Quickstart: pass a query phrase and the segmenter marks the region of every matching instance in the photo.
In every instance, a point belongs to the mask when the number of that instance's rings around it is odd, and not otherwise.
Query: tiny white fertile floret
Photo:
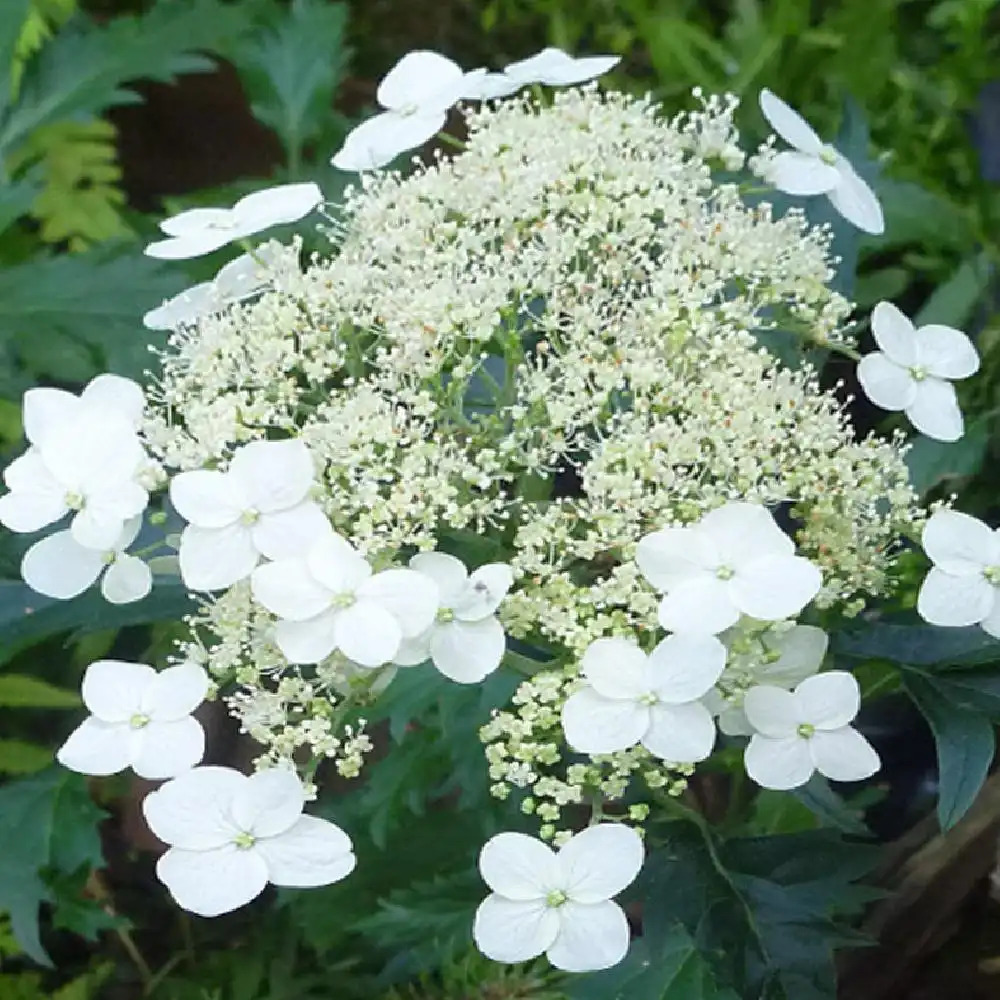
[[[141,777],[156,780],[175,776],[195,766],[204,754],[204,731],[191,714],[204,699],[210,680],[202,667],[187,662],[158,672],[143,664],[112,660],[99,660],[87,667],[82,684],[82,697],[91,714],[70,736],[56,754],[57,760],[71,770],[95,776],[109,775],[130,767]]]
[[[795,150],[778,153],[769,164],[768,180],[779,190],[789,194],[803,196],[826,195],[837,212],[849,222],[861,230],[876,235],[884,233],[884,220],[881,207],[872,189],[858,174],[850,162],[834,147],[824,143],[808,123],[793,108],[765,88],[759,95],[760,108],[772,128]]]
[[[587,828],[569,839],[557,852],[532,837],[507,831],[491,838],[482,849],[478,868],[492,892],[477,909],[472,932],[478,949],[494,961],[510,963],[523,962],[545,953],[553,966],[573,973],[610,968],[626,956],[630,939],[629,926],[622,908],[611,900],[636,878],[645,856],[640,836],[629,827],[606,823]]]
[[[951,381],[969,377],[979,369],[980,358],[970,339],[960,331],[943,325],[929,324],[918,328],[894,305],[883,300],[873,309],[871,325],[875,341],[880,349],[862,357],[857,369],[859,383],[867,396],[882,409],[895,412],[903,411],[916,429],[934,439],[950,442],[960,439],[964,432],[964,422]]]
[[[831,780],[844,782],[861,780],[874,774],[880,766],[878,755],[865,738],[850,725],[860,708],[860,690],[854,677],[845,671],[831,671],[807,678],[791,692],[774,686],[756,686],[747,691],[743,709],[754,733],[745,751],[744,762],[748,775],[763,787],[776,790],[787,790],[806,784],[816,771]]]
[[[929,623],[941,626],[960,627],[978,624],[990,635],[1000,638],[1000,533],[974,517],[956,511],[944,509],[934,513],[923,528],[922,546],[934,565],[923,582],[918,595],[917,612]]]
[[[700,701],[721,676],[727,659],[724,645],[712,635],[678,634],[662,640],[648,656],[632,641],[618,637],[598,639],[588,647],[581,661],[581,673],[587,684],[568,698],[562,709],[562,726],[569,746],[587,754],[604,754],[627,749],[639,743],[656,756],[672,763],[693,763],[709,757],[717,734],[711,713]]]
[[[331,884],[349,875],[357,863],[349,837],[335,824],[303,813],[305,797],[301,782],[291,770],[274,769],[247,776],[227,767],[196,767],[145,797],[142,810],[152,832],[171,847],[157,862],[156,873],[181,908],[210,918],[236,909],[257,897],[269,883],[284,887],[307,888]]]

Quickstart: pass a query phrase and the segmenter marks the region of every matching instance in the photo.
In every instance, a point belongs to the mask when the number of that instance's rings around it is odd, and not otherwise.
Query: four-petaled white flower
[[[11,492],[0,498],[0,522],[15,532],[32,533],[74,511],[70,529],[75,540],[83,546],[106,550],[114,548],[126,521],[140,514],[148,503],[148,492],[134,480],[147,459],[136,433],[120,413],[101,407],[82,406],[71,420],[44,422],[33,430],[41,441],[4,469],[4,480]]]
[[[1000,533],[976,518],[951,510],[939,510],[932,515],[923,529],[922,546],[934,565],[923,582],[918,595],[917,611],[925,620],[934,625],[959,627],[978,624],[991,635],[1000,638]]]
[[[152,576],[149,566],[138,557],[127,554],[126,550],[135,540],[141,527],[141,517],[127,521],[116,543],[106,551],[80,545],[69,530],[57,532],[37,542],[26,552],[21,565],[21,574],[26,584],[38,593],[61,600],[73,598],[87,589],[101,576],[101,593],[110,603],[123,604],[140,600],[151,591]]]
[[[304,556],[275,561],[256,568],[251,578],[253,595],[261,605],[280,618],[275,627],[275,642],[290,662],[303,664],[318,663],[338,649],[349,659],[368,668],[384,665],[395,657],[403,640],[418,637],[432,625],[439,606],[438,586],[429,577],[410,569],[390,569],[374,574],[370,565],[346,540],[329,530],[311,546]]]
[[[779,528],[765,507],[733,501],[706,514],[698,523],[687,527],[669,527],[644,537],[639,543],[635,560],[646,579],[665,595],[659,607],[659,623],[666,629],[677,632],[699,631],[715,634],[735,624],[742,614],[765,621],[774,621],[794,616],[818,593],[822,582],[819,570],[805,558],[794,555],[794,543]]]
[[[378,103],[386,110],[363,122],[347,136],[341,149],[332,159],[332,165],[344,171],[368,171],[384,166],[401,153],[421,146],[444,127],[449,109],[469,91],[475,89],[475,81],[486,74],[484,69],[466,73],[453,61],[435,52],[421,50],[406,54],[379,84],[376,95]]]
[[[427,631],[412,639],[404,639],[392,662],[402,665],[414,665],[431,659],[438,670],[447,677],[460,683],[478,683],[499,666],[505,650],[505,634],[495,612],[514,581],[510,566],[498,563],[481,566],[470,575],[460,560],[442,552],[419,553],[410,560],[410,567],[434,581],[439,590],[440,604],[435,621]]]
[[[231,209],[197,208],[185,211],[160,223],[160,229],[170,238],[149,244],[144,252],[151,257],[163,259],[188,259],[208,254],[232,242],[241,240],[277,225],[296,222],[314,210],[323,200],[322,192],[314,182],[281,185],[255,192],[238,200]]]
[[[878,755],[865,738],[850,725],[860,708],[860,690],[852,674],[841,671],[831,671],[807,678],[792,692],[773,686],[752,687],[745,696],[744,710],[754,733],[745,751],[744,760],[748,775],[761,786],[777,790],[787,790],[806,784],[816,770],[833,781],[856,781],[871,776],[880,766]]]
[[[755,640],[760,643],[759,654],[751,654],[755,662],[752,667],[744,668],[741,662],[745,657],[731,654],[729,667],[738,671],[745,669],[756,683],[790,690],[807,678],[818,672],[825,658],[830,639],[823,630],[814,626],[796,624],[791,629],[780,631],[768,629]],[[736,701],[725,699],[717,689],[702,700],[718,718],[719,729],[727,736],[748,736],[754,734],[742,707],[742,698]],[[760,653],[765,658],[763,663],[758,662]],[[728,643],[730,636],[723,636],[723,641]]]
[[[837,212],[849,222],[861,230],[876,235],[884,233],[884,220],[881,207],[875,194],[850,163],[838,150],[822,141],[809,124],[793,109],[769,90],[765,89],[760,92],[759,103],[764,116],[774,129],[794,150],[779,153],[769,165],[768,179],[779,191],[798,196],[826,195]]]
[[[653,754],[672,763],[693,763],[709,757],[717,734],[711,713],[700,701],[721,676],[727,659],[723,644],[711,635],[683,634],[666,637],[647,657],[633,641],[618,637],[598,639],[589,646],[581,660],[581,671],[587,685],[569,696],[562,709],[562,725],[568,744],[577,751],[592,754],[604,754],[626,749],[640,743]]]
[[[918,328],[893,304],[883,301],[872,312],[872,332],[880,350],[868,354],[858,363],[857,376],[865,394],[878,406],[889,411],[903,411],[914,426],[929,437],[946,442],[958,440],[964,434],[964,422],[951,381],[969,377],[979,369],[979,355],[969,338],[962,332],[947,326],[931,324]]]
[[[263,555],[271,560],[301,554],[316,538],[329,531],[329,523],[317,504],[306,499],[315,479],[311,454],[302,440],[296,440],[252,442],[235,450],[228,471],[198,470],[177,474],[170,483],[170,499],[179,514],[190,523],[181,534],[179,557],[181,575],[186,585],[195,590],[216,590],[226,588],[251,574]]]
[[[23,399],[23,420],[25,436],[30,444],[40,446],[49,432],[57,427],[73,422],[85,411],[102,411],[118,415],[133,429],[138,428],[145,408],[145,397],[142,389],[135,381],[107,372],[92,379],[78,396],[65,390],[46,387],[32,388],[25,392]]]
[[[538,840],[519,833],[505,832],[492,837],[481,850],[478,868],[492,892],[477,909],[472,933],[478,949],[494,961],[513,963],[531,960],[544,952],[553,966],[574,973],[608,968],[620,962],[627,953],[631,933],[622,907],[610,900],[635,880],[645,856],[640,836],[630,828],[610,823],[589,827],[572,837],[556,852]]]
[[[540,84],[552,86],[564,86],[582,83],[602,75],[609,71],[620,62],[621,56],[606,55],[574,57],[555,47],[548,47],[533,56],[507,65],[501,73],[490,73],[471,81],[467,91],[463,96],[471,100],[488,100],[506,97],[525,86]]]
[[[209,688],[209,679],[202,666],[186,663],[157,672],[147,665],[113,660],[98,660],[88,667],[83,678],[82,695],[85,704],[92,714],[70,736],[57,753],[57,760],[67,768],[85,774],[100,776],[116,773],[130,766],[141,777],[156,780],[175,776],[195,766],[204,754],[204,731],[191,714],[203,700]]]
[[[180,293],[144,315],[143,323],[149,330],[171,330],[196,324],[202,317],[223,311],[229,305],[251,297],[268,287],[272,279],[269,268],[279,256],[279,251],[273,243],[260,245],[253,253],[243,254],[223,266],[212,281],[200,283]]]
[[[232,911],[256,898],[269,883],[285,887],[306,888],[331,884],[347,876],[357,864],[349,837],[335,824],[303,813],[305,798],[300,779],[291,770],[273,769],[246,776],[230,768],[207,766],[192,769],[145,797],[142,810],[152,832],[171,847],[157,862],[156,873],[181,908],[208,918]]]

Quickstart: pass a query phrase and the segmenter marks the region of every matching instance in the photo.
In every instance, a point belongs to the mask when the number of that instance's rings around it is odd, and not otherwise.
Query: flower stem
[[[442,131],[437,133],[437,137],[446,145],[463,152],[465,151],[467,147],[465,142],[446,132]]]

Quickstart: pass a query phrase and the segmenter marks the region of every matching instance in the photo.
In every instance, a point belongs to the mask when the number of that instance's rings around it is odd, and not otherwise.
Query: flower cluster
[[[100,578],[108,600],[131,600],[150,590],[150,565],[128,550],[147,527],[170,522],[145,553],[174,548],[181,580],[203,600],[170,667],[93,663],[83,685],[89,717],[59,752],[64,765],[99,776],[123,769],[171,781],[145,799],[146,820],[168,847],[157,872],[181,907],[209,916],[241,906],[270,884],[305,887],[343,879],[355,866],[350,841],[334,824],[301,813],[321,759],[353,779],[373,745],[362,712],[406,667],[429,662],[449,681],[476,685],[504,665],[530,675],[481,730],[493,793],[538,819],[540,839],[502,833],[484,847],[479,867],[492,892],[477,912],[473,933],[483,952],[504,962],[542,955],[568,971],[609,967],[625,955],[630,932],[614,897],[634,879],[643,861],[642,820],[666,797],[680,795],[723,736],[742,743],[747,774],[764,788],[794,789],[817,772],[837,781],[863,780],[878,768],[877,754],[852,724],[861,701],[853,676],[824,668],[828,634],[815,623],[849,617],[890,590],[899,541],[920,535],[934,566],[920,590],[919,613],[940,625],[978,624],[1000,635],[1000,543],[985,525],[946,509],[924,522],[903,463],[904,436],[856,438],[838,385],[826,389],[811,366],[788,367],[762,346],[775,334],[858,358],[847,299],[831,290],[830,230],[810,227],[803,212],[749,203],[734,173],[745,168],[792,196],[824,196],[851,223],[875,235],[884,227],[878,200],[848,161],[772,93],[761,94],[761,110],[792,151],[776,152],[772,140],[748,158],[735,127],[736,98],[700,96],[697,110],[668,118],[654,102],[577,86],[546,100],[519,94],[526,85],[579,85],[614,67],[617,56],[575,58],[550,48],[499,73],[468,72],[435,52],[407,55],[379,85],[380,113],[351,132],[333,165],[367,174],[328,218],[332,250],[299,267],[299,245],[253,247],[208,282],[148,313],[146,325],[171,330],[161,378],[144,393],[132,383],[102,375],[79,396],[36,389],[24,399],[28,452],[6,469],[0,523],[31,533],[72,514],[70,526],[35,543],[24,559],[25,581],[50,597],[70,598]],[[952,381],[973,374],[979,358],[965,334],[940,326],[917,328],[885,302],[872,315],[878,350],[859,360],[858,379],[873,401],[943,441],[964,429]],[[297,183],[249,195],[230,209],[194,209],[166,221],[150,255],[195,257],[307,215],[322,204],[316,185]],[[190,713],[215,692],[260,748],[255,775],[200,765],[205,737]],[[469,137],[460,155],[434,157],[407,176],[378,169],[435,136],[461,99]],[[140,525],[152,489],[164,504]],[[595,824],[574,832],[586,804]]]

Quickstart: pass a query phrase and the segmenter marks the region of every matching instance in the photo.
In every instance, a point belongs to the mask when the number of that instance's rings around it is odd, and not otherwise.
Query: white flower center
[[[146,727],[149,723],[151,721],[149,716],[141,713],[136,713],[131,716],[129,720],[130,729],[138,730]]]
[[[808,723],[802,723],[797,728],[797,734],[804,739],[810,739],[815,733],[815,726]]]
[[[983,569],[983,576],[992,586],[1000,586],[1000,565],[991,565]]]
[[[556,908],[561,906],[568,901],[568,895],[563,891],[558,889],[554,889],[547,894],[545,899],[547,907]]]
[[[345,609],[353,606],[356,602],[356,595],[349,591],[336,594],[331,598],[331,606],[340,609]]]
[[[242,831],[233,838],[233,842],[238,849],[245,850],[254,846],[256,839],[253,834],[246,831]]]
[[[85,504],[85,499],[83,495],[76,492],[70,491],[65,494],[64,501],[67,507],[72,510],[82,510]]]
[[[919,382],[925,380],[928,374],[927,369],[923,366],[915,365],[909,367],[908,372],[913,380]]]
[[[260,518],[260,512],[252,508],[248,508],[241,513],[240,518],[241,525],[249,526],[254,525]]]
[[[453,609],[446,607],[441,607],[436,614],[436,620],[440,623],[449,623],[453,621],[455,617]]]
[[[826,145],[820,150],[819,159],[825,164],[829,166],[835,166],[838,161],[838,153],[832,146]]]
[[[735,575],[734,571],[731,567],[722,565],[718,567],[715,572],[718,579],[724,581],[730,580]]]
[[[647,692],[639,697],[637,700],[640,705],[653,706],[659,703],[660,700],[657,694],[653,692]]]

